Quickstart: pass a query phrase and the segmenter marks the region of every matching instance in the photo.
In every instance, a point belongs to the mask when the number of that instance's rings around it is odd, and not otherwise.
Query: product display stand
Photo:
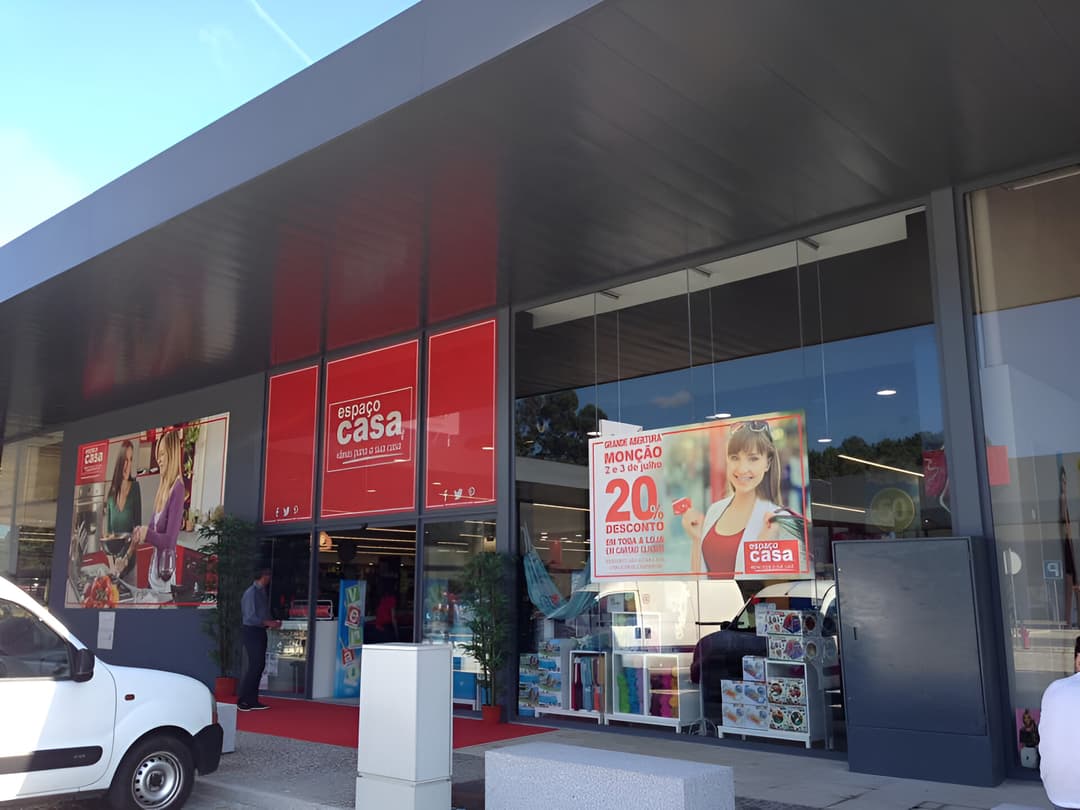
[[[606,719],[612,720],[673,727],[679,734],[683,728],[700,724],[702,717],[701,691],[690,680],[691,652],[649,652],[615,651],[612,655],[612,671],[610,677],[612,708]]]
[[[778,611],[773,614],[772,628],[782,629],[785,618],[797,633],[766,633],[768,658],[745,657],[743,669],[747,680],[723,681],[722,724],[717,726],[717,736],[751,736],[802,742],[808,748],[826,737],[826,696],[821,667],[836,661],[836,638],[801,634],[821,625],[808,614],[791,611]]]
[[[534,709],[535,716],[554,715],[595,718],[599,724],[605,723],[608,710],[606,682],[607,674],[605,653],[591,650],[568,650],[567,666],[562,679],[562,691],[558,705],[550,703],[542,703]]]

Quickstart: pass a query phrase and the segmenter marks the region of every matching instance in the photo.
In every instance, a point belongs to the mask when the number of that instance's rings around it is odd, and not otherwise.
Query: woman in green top
[[[117,458],[106,501],[106,536],[130,534],[134,528],[142,523],[142,511],[140,490],[134,474],[134,448],[131,441],[125,440],[122,444],[121,455]],[[117,576],[123,576],[133,555],[133,547],[129,547],[128,551],[115,567]]]

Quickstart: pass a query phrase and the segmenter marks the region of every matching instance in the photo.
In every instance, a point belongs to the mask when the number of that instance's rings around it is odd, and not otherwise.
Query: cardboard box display
[[[763,705],[767,704],[766,688],[765,683],[727,680],[722,680],[722,703],[757,705]]]

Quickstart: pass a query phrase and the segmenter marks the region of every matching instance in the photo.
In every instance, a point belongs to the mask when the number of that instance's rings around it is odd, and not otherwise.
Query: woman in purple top
[[[186,491],[181,472],[181,433],[175,429],[163,434],[157,444],[156,454],[160,476],[159,485],[154,502],[154,513],[149,525],[136,527],[133,533],[134,542],[138,544],[147,543],[154,548],[149,574],[150,585],[153,590],[162,593],[171,593],[170,583],[175,573],[177,540],[182,524]]]

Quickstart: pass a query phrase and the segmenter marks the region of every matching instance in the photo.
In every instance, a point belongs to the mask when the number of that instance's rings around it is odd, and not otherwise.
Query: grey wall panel
[[[991,716],[1000,705],[993,650],[987,647],[992,613],[985,541],[962,537],[925,539],[847,541],[834,543],[850,768],[857,771],[975,784],[997,784],[1004,777],[1000,725]]]
[[[52,569],[53,584],[49,607],[86,645],[96,650],[99,610],[66,608],[64,602],[78,445],[89,442],[228,411],[230,415],[225,490],[225,508],[231,514],[254,521],[258,513],[262,449],[265,377],[261,374],[94,417],[65,427],[57,517],[57,540]],[[210,684],[217,672],[207,654],[208,640],[202,630],[202,614],[195,608],[117,609],[113,650],[100,653],[107,663],[163,669],[190,675]]]
[[[841,586],[839,590],[848,720],[855,725],[982,735],[985,726],[973,603],[970,561],[965,544],[928,541],[885,544],[838,545]]]

